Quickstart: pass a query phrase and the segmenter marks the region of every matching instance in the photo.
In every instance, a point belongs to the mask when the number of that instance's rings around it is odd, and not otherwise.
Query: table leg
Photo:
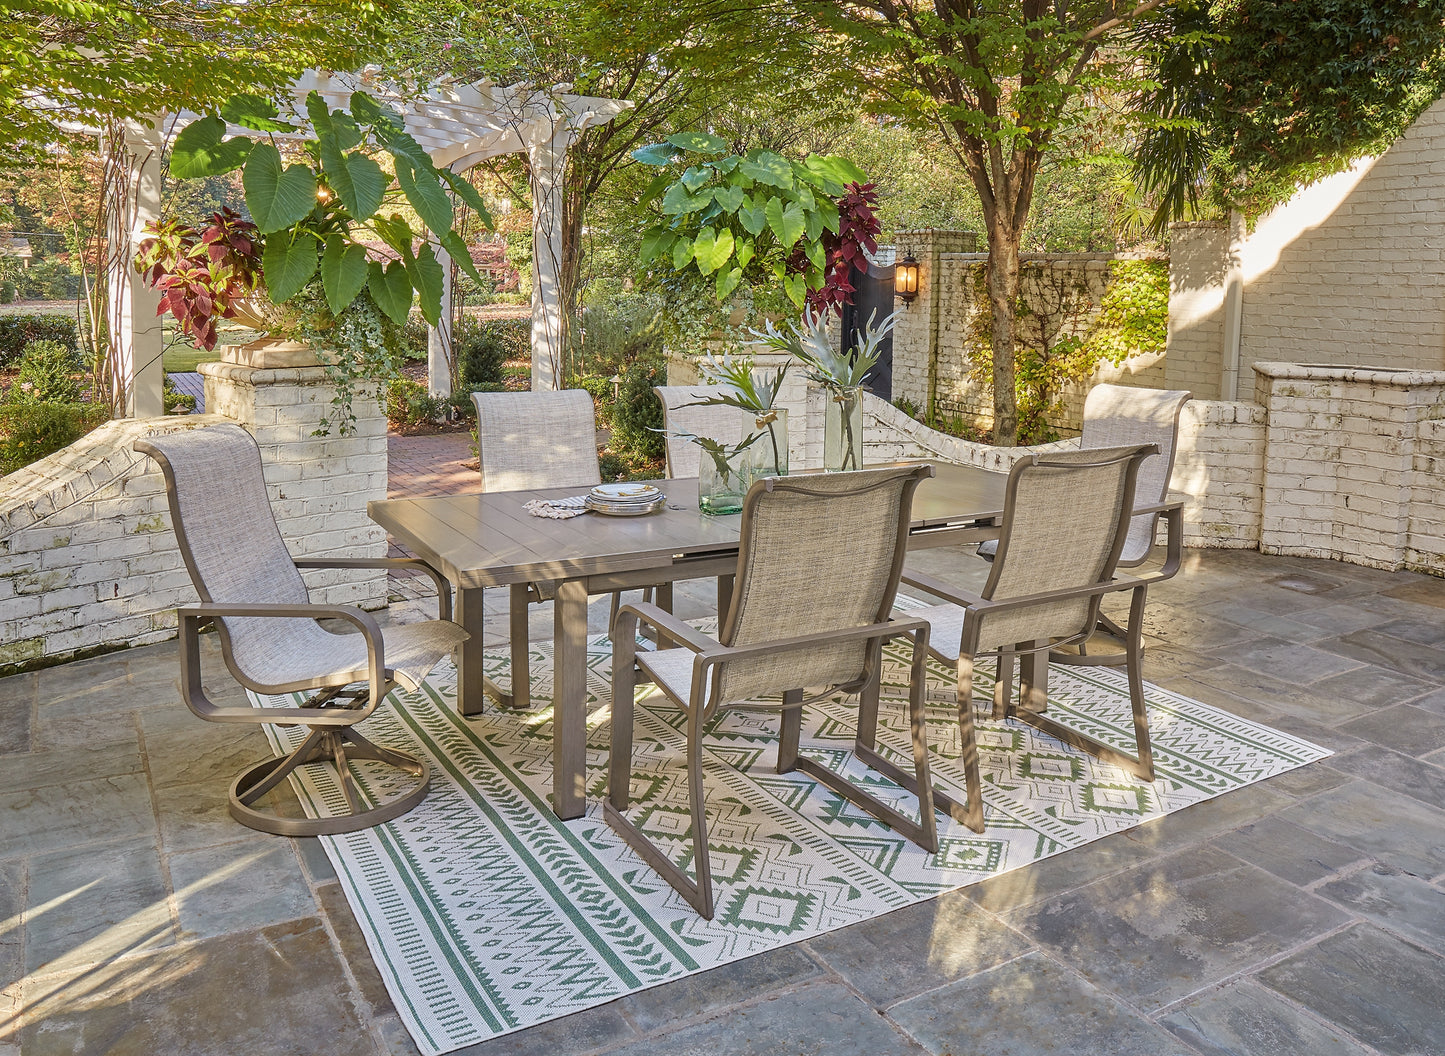
[[[471,636],[457,649],[458,687],[458,711],[463,716],[479,715],[483,712],[487,682],[484,672],[484,654],[483,639],[484,627],[483,590],[479,587],[467,588],[457,587],[456,592],[456,619]]]
[[[587,586],[583,580],[565,580],[558,583],[554,602],[553,805],[554,812],[563,820],[581,817],[585,810],[586,762]]]
[[[1039,650],[1022,655],[1020,666],[1020,709],[1039,714],[1046,712],[1048,691],[1048,649]],[[1036,646],[1044,643],[1035,642]]]
[[[503,706],[525,710],[530,708],[529,631],[528,624],[529,600],[529,589],[527,584],[514,584],[510,586],[509,609],[510,664],[512,692]]]

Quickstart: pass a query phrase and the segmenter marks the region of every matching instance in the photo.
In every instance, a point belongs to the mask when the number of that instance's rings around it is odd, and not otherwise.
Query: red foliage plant
[[[134,265],[150,286],[162,291],[157,316],[171,312],[181,330],[200,348],[211,351],[217,344],[219,320],[237,318],[236,303],[254,296],[262,283],[261,247],[256,226],[227,207],[209,217],[209,222],[199,230],[172,220],[152,222],[145,227],[149,237],[139,245]]]
[[[846,186],[844,195],[837,199],[839,214],[839,230],[837,234],[824,230],[824,248],[827,255],[824,285],[808,295],[808,308],[818,314],[830,311],[841,311],[843,305],[851,303],[856,290],[850,281],[852,268],[867,269],[867,254],[875,253],[881,226],[876,214],[878,196],[875,183],[859,184],[855,182]]]

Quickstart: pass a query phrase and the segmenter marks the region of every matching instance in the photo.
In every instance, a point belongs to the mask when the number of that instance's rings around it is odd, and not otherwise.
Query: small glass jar
[[[827,389],[824,416],[824,471],[846,471],[862,469],[862,387],[843,389]]]
[[[699,507],[703,513],[711,515],[739,514],[752,477],[751,467],[753,456],[751,447],[720,461],[704,449],[699,462]]]
[[[754,479],[765,476],[786,476],[788,472],[788,413],[786,409],[776,408],[756,416],[750,435],[759,436],[744,453],[751,456],[750,471]]]

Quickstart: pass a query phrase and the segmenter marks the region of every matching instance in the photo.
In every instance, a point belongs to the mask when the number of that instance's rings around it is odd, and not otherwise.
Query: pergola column
[[[532,295],[532,387],[534,391],[561,389],[566,381],[562,376],[564,323],[561,290],[563,195],[567,148],[576,134],[564,120],[556,125],[552,138],[528,142],[527,148],[533,205],[533,253],[534,279]]]
[[[452,392],[452,366],[455,354],[453,339],[453,288],[455,272],[451,256],[439,247],[436,251],[436,257],[443,270],[444,279],[442,290],[440,315],[437,325],[428,329],[428,383],[430,395],[438,397],[450,396]]]
[[[141,418],[163,416],[163,320],[156,314],[160,294],[145,284],[130,265],[135,246],[143,237],[143,226],[159,217],[161,203],[163,134],[157,123],[126,122],[119,141],[108,138],[103,144],[107,168],[115,167],[109,222],[110,259],[107,263],[107,294],[109,298],[111,350],[110,363],[112,387],[120,396],[125,417]]]

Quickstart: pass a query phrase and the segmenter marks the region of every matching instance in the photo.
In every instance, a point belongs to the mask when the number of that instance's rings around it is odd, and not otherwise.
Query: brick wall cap
[[[1334,366],[1322,364],[1304,364],[1280,362],[1260,362],[1253,364],[1253,369],[1263,377],[1279,380],[1303,380],[1360,382],[1387,387],[1406,388],[1438,386],[1445,387],[1445,371],[1436,371],[1356,366]]]

